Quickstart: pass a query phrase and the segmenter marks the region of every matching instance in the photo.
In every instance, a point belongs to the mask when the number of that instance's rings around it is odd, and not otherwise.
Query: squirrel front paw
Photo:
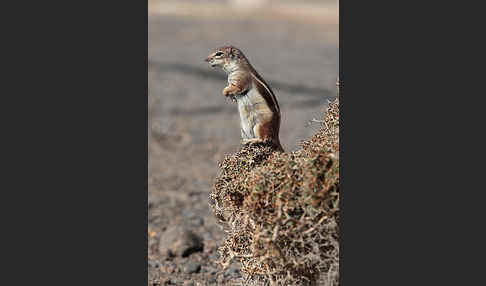
[[[231,84],[224,88],[222,92],[223,96],[231,96],[239,94],[243,91],[243,88],[237,85]]]
[[[225,87],[222,92],[222,95],[226,97],[230,95],[231,93],[230,87]]]

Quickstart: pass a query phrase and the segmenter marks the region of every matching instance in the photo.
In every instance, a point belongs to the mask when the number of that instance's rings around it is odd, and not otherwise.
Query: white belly
[[[240,95],[235,97],[238,104],[238,108],[240,116],[240,123],[241,129],[242,139],[248,139],[257,138],[254,127],[264,118],[270,114],[270,111],[263,97],[258,93],[257,89],[253,88],[245,95]]]
[[[240,122],[242,139],[248,139],[255,138],[253,127],[255,126],[256,122],[256,114],[252,111],[253,109],[252,104],[250,100],[247,96],[237,97],[238,108],[240,116]]]

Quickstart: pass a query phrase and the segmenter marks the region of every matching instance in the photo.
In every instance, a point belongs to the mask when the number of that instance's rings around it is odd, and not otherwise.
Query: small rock
[[[208,282],[212,284],[217,283],[217,281],[214,275],[211,275],[211,276],[208,281]]]
[[[238,277],[240,276],[240,272],[238,268],[234,267],[231,267],[231,268],[225,271],[225,274],[230,276],[233,277]]]
[[[197,235],[190,230],[186,227],[177,225],[168,228],[161,236],[159,244],[159,251],[162,255],[169,256],[179,256],[186,257],[195,252],[203,250],[203,245],[202,238]]]
[[[190,261],[183,265],[182,270],[184,273],[188,274],[197,273],[199,272],[201,268],[201,264],[198,262],[192,261]]]
[[[196,226],[196,227],[200,226],[204,224],[204,219],[200,217],[197,217],[193,218],[189,221],[191,225]]]
[[[176,268],[177,268],[175,264],[169,263],[165,263],[167,264],[161,265],[161,267],[159,268],[161,272],[171,274],[175,272]]]
[[[221,284],[224,282],[225,278],[223,274],[219,274],[217,277],[217,281],[220,285]]]
[[[218,272],[219,271],[215,268],[210,266],[210,267],[205,268],[205,272],[207,272],[211,274],[214,274]]]
[[[191,281],[185,281],[183,284],[183,286],[194,286],[194,283]]]

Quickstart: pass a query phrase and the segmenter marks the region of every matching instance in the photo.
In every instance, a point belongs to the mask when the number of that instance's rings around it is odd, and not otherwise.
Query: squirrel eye
[[[223,54],[223,52],[218,52],[214,55],[217,56],[222,56]]]

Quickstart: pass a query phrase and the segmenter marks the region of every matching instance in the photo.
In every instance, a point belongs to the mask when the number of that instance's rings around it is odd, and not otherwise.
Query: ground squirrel
[[[265,142],[272,142],[279,151],[284,151],[279,141],[280,115],[280,109],[276,98],[270,87],[260,75],[256,71],[245,56],[239,49],[232,46],[225,46],[214,50],[205,60],[213,67],[220,66],[228,75],[228,85],[223,89],[222,94],[230,97],[237,102],[240,116],[241,134],[243,144]]]

